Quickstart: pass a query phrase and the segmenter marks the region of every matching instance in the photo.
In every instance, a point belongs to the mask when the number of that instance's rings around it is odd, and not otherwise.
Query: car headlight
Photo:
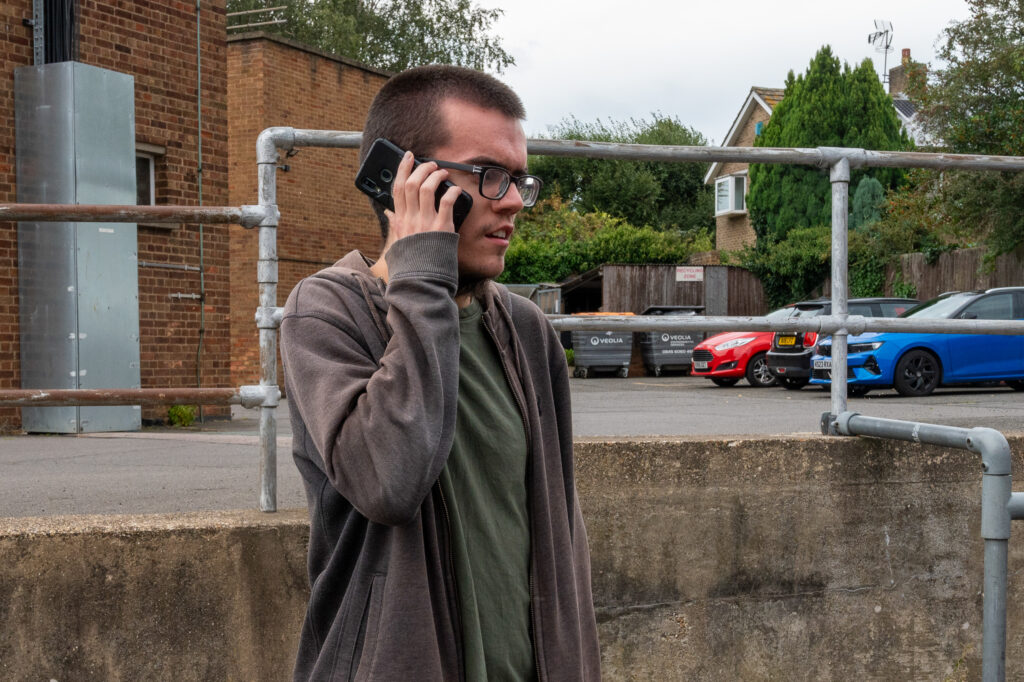
[[[860,343],[856,343],[848,345],[848,353],[857,353],[870,352],[876,350],[882,346],[884,342],[878,341],[879,342]]]
[[[754,340],[754,337],[745,337],[747,338],[734,339],[715,346],[715,351],[723,351],[743,346]]]

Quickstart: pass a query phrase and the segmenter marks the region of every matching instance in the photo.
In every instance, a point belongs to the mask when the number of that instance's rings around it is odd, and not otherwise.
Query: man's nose
[[[524,202],[516,184],[512,182],[503,197],[495,202],[497,205],[494,209],[504,212],[517,212],[524,208]]]

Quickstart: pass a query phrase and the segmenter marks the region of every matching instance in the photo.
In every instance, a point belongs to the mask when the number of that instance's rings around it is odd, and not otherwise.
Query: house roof
[[[893,97],[893,101],[894,107],[899,115],[905,120],[910,120],[916,113],[917,107],[914,103],[907,99]]]
[[[721,145],[723,147],[732,146],[744,127],[751,114],[758,106],[770,115],[774,108],[783,98],[785,90],[781,88],[770,88],[755,86],[750,91],[745,101]],[[704,178],[704,183],[708,182],[714,175],[719,165],[718,162],[713,162]]]

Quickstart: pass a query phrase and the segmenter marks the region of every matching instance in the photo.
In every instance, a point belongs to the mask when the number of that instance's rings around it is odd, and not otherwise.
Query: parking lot
[[[257,501],[258,475],[257,412],[237,408],[233,421],[213,421],[186,429],[148,428],[136,433],[71,436],[7,436],[0,439],[0,516],[31,516],[67,514],[150,513],[253,508]],[[830,410],[829,393],[814,387],[791,392],[778,387],[754,389],[742,382],[731,388],[718,388],[706,379],[686,376],[639,377],[601,377],[571,380],[575,435],[580,438],[629,437],[753,437],[765,435],[816,434],[821,413]],[[1024,430],[1024,394],[1005,387],[941,389],[926,398],[905,398],[890,390],[872,392],[865,398],[850,398],[849,409],[868,415],[969,427],[986,426],[1008,433]],[[278,410],[278,505],[280,509],[305,507],[305,498],[290,452],[291,435],[284,404]]]
[[[574,426],[576,436],[714,436],[818,433],[820,414],[831,410],[830,394],[819,387],[809,386],[794,391],[777,387],[753,389],[743,381],[731,388],[717,387],[705,378],[684,376],[572,379]],[[1001,385],[978,388],[939,389],[930,397],[906,398],[889,389],[870,392],[866,397],[848,399],[849,409],[870,416],[945,424],[965,427],[984,426],[1008,432],[1024,430],[1024,394]]]

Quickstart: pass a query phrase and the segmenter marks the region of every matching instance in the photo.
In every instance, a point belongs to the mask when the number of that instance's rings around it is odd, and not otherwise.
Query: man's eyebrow
[[[514,169],[508,168],[500,162],[490,157],[480,156],[468,160],[465,162],[472,165],[487,166],[495,166],[506,170],[514,175],[522,175],[527,173],[526,168]]]

